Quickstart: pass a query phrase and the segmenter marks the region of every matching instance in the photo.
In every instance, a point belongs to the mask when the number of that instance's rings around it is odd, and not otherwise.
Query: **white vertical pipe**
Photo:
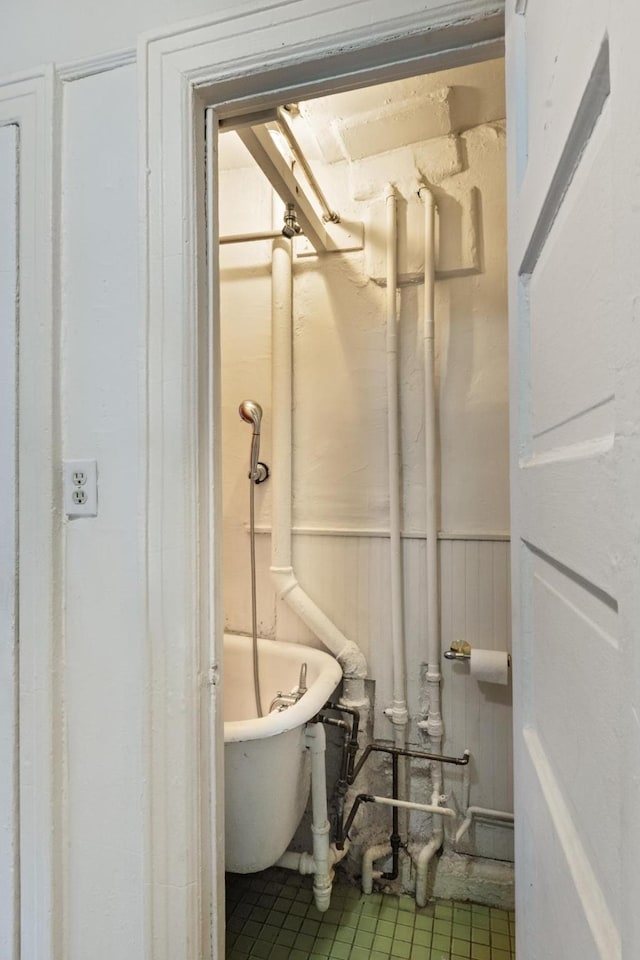
[[[315,907],[322,913],[329,908],[332,888],[333,872],[330,854],[330,826],[328,817],[325,756],[326,748],[325,728],[319,723],[308,725],[306,732],[307,745],[311,753],[312,822],[311,828],[313,839],[313,857],[315,864],[313,887]]]
[[[427,603],[427,673],[428,713],[426,721],[421,721],[419,725],[429,736],[431,752],[441,754],[443,729],[441,712],[440,685],[441,681],[438,576],[437,512],[438,502],[437,417],[435,371],[435,206],[433,194],[428,188],[422,187],[419,192],[425,211],[424,252],[424,296],[423,319],[425,397],[425,457],[426,525]],[[438,817],[429,841],[414,858],[417,864],[416,899],[418,906],[425,906],[427,899],[427,879],[429,863],[445,841],[443,824]],[[431,804],[439,804],[442,791],[442,764],[435,762],[431,764],[432,786]]]
[[[397,198],[393,186],[388,184],[385,193],[386,215],[386,367],[388,434],[388,473],[390,525],[391,623],[393,691],[392,705],[384,711],[393,726],[395,746],[406,746],[407,725],[409,720],[406,699],[406,674],[404,624],[401,522],[402,492],[399,372],[399,345],[397,303]],[[364,893],[371,893],[374,879],[382,874],[373,870],[374,861],[388,857],[392,852],[389,843],[372,846],[364,851],[362,865],[362,889]],[[403,758],[400,762],[400,779],[403,794],[407,796],[407,765]],[[407,814],[401,814],[400,833],[406,833]]]
[[[397,200],[394,188],[389,184],[385,192],[387,245],[386,330],[386,369],[388,436],[388,472],[390,527],[390,575],[393,679],[393,700],[391,708],[385,711],[394,725],[394,737],[396,744],[401,746],[405,743],[408,718],[406,699],[406,675],[404,634],[401,517],[401,450],[399,378],[399,349],[398,320],[396,299],[397,285]]]
[[[429,692],[437,703],[429,703],[429,723],[428,732],[430,736],[442,736],[439,690],[440,680],[440,644],[439,621],[437,515],[438,499],[438,483],[437,422],[434,343],[435,327],[435,211],[433,194],[424,186],[419,193],[425,208],[424,298],[423,321],[425,396],[425,475],[426,497],[426,551],[427,573],[427,652]]]
[[[273,423],[272,446],[273,473],[272,504],[272,544],[271,575],[278,594],[340,662],[344,674],[343,700],[363,709],[368,703],[365,692],[364,681],[367,675],[367,663],[359,647],[345,636],[304,591],[298,582],[292,565],[291,520],[292,498],[292,393],[293,371],[292,336],[292,255],[290,242],[283,237],[273,242],[272,281],[272,417]]]
[[[272,278],[271,282],[272,340],[271,348],[272,360],[272,497],[271,560],[272,569],[291,569],[292,483],[292,410],[293,381],[292,310],[292,250],[290,241],[281,236],[272,243]]]

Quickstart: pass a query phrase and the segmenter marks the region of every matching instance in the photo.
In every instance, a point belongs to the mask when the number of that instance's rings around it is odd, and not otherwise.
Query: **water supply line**
[[[348,639],[308,595],[299,584],[292,563],[292,393],[293,371],[292,256],[291,243],[284,238],[274,239],[272,255],[272,454],[276,480],[272,496],[271,573],[278,597],[283,600],[337,659],[343,670],[343,702],[362,708],[369,704],[364,690],[367,671],[366,659],[356,643]]]
[[[443,732],[441,709],[440,635],[438,579],[437,501],[438,494],[437,425],[434,341],[435,337],[435,203],[433,193],[424,185],[418,192],[424,206],[424,290],[423,323],[425,396],[424,405],[426,513],[427,623],[427,717],[417,725],[429,736],[429,749],[436,754],[441,753]],[[427,903],[427,881],[429,864],[444,843],[444,826],[439,817],[434,823],[431,839],[421,849],[411,852],[417,869],[416,884],[416,901],[419,907]],[[431,804],[439,805],[443,798],[442,764],[438,762],[431,762]]]

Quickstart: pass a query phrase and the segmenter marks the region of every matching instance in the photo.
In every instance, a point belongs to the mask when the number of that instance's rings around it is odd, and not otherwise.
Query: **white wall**
[[[141,440],[138,407],[140,389],[137,182],[137,123],[133,108],[137,70],[132,66],[65,86],[62,239],[63,334],[62,355],[63,456],[98,460],[99,504],[98,518],[66,521],[64,710],[67,747],[65,814],[68,833],[66,860],[69,957],[116,956],[133,959],[142,956],[144,943],[142,874],[145,831],[143,742],[146,672],[143,610],[142,509],[139,469]]]
[[[381,712],[391,702],[391,679],[388,508],[385,355],[385,290],[370,279],[371,250],[294,260],[294,488],[295,566],[302,585],[346,634],[364,649],[376,685],[375,734],[389,738],[392,728]],[[462,170],[438,183],[437,195],[467,199],[474,187],[480,195],[481,270],[470,276],[437,282],[437,338],[441,464],[441,582],[443,650],[455,639],[494,649],[510,649],[508,542],[482,538],[509,529],[505,181],[504,124],[474,126],[460,134]],[[249,397],[264,408],[261,459],[270,462],[270,242],[221,248],[225,561],[225,621],[229,630],[251,632],[247,469],[251,430],[237,417],[238,402]],[[421,285],[402,286],[400,295],[403,473],[405,600],[410,712],[414,723],[421,715],[420,668],[426,658],[426,586]],[[511,689],[487,687],[469,679],[467,667],[442,662],[446,752],[472,751],[472,804],[512,810]],[[363,219],[369,246],[378,242],[377,200],[387,180],[394,182],[408,203],[415,204],[416,157],[445,153],[450,149],[449,137],[410,145],[355,163],[313,164],[332,202],[346,219]],[[256,166],[221,171],[221,234],[268,229],[272,226],[272,191]],[[269,576],[270,536],[258,535],[258,620],[264,635],[314,642],[312,636],[284,604],[276,603]],[[478,827],[467,849],[490,857],[510,857],[512,837],[509,829]],[[257,487],[257,524],[267,535],[270,520],[270,483]],[[441,231],[458,233],[458,219],[442,201]],[[470,86],[486,75],[485,67],[460,70],[459,83]],[[451,777],[456,803],[463,804],[460,777]],[[406,231],[406,203],[400,203],[399,233]],[[463,260],[464,237],[456,236],[452,245]],[[282,218],[282,204],[274,203],[273,226]],[[411,740],[420,744],[421,736],[413,724]]]

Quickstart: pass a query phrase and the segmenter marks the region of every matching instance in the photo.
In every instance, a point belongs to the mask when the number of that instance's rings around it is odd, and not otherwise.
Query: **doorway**
[[[269,107],[236,121],[226,118],[208,155],[217,157],[220,306],[225,633],[250,636],[252,619],[248,497],[249,433],[237,411],[247,396],[261,405],[260,458],[272,466],[274,418],[292,416],[293,518],[290,534],[296,577],[342,634],[356,642],[367,661],[371,712],[361,741],[390,742],[395,733],[387,714],[393,699],[392,681],[388,439],[385,328],[387,269],[385,192],[390,182],[397,196],[397,277],[401,443],[403,607],[409,722],[404,742],[415,750],[425,749],[426,608],[424,378],[421,322],[424,278],[424,205],[417,193],[422,184],[435,194],[437,208],[436,341],[439,658],[462,642],[486,650],[510,652],[505,139],[504,62],[494,59],[457,68]],[[429,875],[429,896],[481,899],[496,911],[495,951],[509,949],[509,908],[513,907],[512,785],[511,688],[477,681],[466,663],[443,660],[444,754],[472,752],[470,771],[447,769],[443,791],[464,822],[468,807],[484,811],[457,840],[450,830]],[[284,882],[274,911],[272,889],[282,878],[268,874],[231,879],[228,949],[265,949],[264,943],[314,951],[308,932],[279,929],[276,920],[295,922],[282,908],[291,890],[311,896],[311,877]],[[269,571],[282,562],[270,556],[283,466],[279,446],[276,469],[256,486],[257,621],[261,638],[322,647],[321,640],[279,593]],[[303,225],[291,241],[293,249],[292,412],[271,401],[282,364],[272,329],[272,289],[278,282],[272,246],[281,246],[299,192]],[[363,852],[389,834],[389,817],[362,812],[350,851],[340,868],[344,880],[358,885]],[[407,851],[432,835],[434,818],[415,812],[404,826],[402,864],[395,884],[379,879],[376,885],[409,893],[416,885],[416,870]],[[401,799],[419,803],[432,795],[429,766],[415,761]],[[358,791],[390,793],[390,770],[361,773]],[[332,737],[327,752],[330,798],[338,778],[340,739]],[[292,851],[311,849],[310,810],[292,840]],[[225,682],[225,706],[235,720],[238,676],[235,670]],[[462,861],[475,864],[476,880],[459,883],[452,878]],[[327,929],[336,925],[319,915],[308,922],[325,947]],[[390,876],[391,856],[380,854],[377,873]],[[316,250],[323,228],[334,246]],[[427,933],[415,930],[422,947]]]

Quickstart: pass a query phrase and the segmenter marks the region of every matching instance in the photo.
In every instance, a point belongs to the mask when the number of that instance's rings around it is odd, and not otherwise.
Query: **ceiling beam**
[[[263,126],[253,126],[236,129],[237,134],[284,203],[294,204],[298,221],[306,237],[318,252],[324,252],[331,247],[325,224],[308,197],[302,181],[298,180],[275,144],[267,129]]]

